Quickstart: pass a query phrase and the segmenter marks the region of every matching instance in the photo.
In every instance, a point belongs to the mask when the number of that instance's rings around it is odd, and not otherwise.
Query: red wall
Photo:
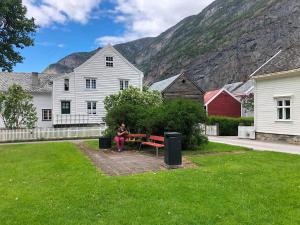
[[[216,97],[213,101],[209,103],[207,107],[208,111],[208,115],[211,116],[215,115],[216,116],[238,117],[242,116],[241,115],[241,103],[239,102],[234,98],[230,95],[224,91]]]

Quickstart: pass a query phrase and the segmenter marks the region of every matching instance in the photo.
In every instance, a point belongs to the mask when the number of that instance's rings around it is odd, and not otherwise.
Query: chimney
[[[39,78],[38,72],[32,72],[31,78],[32,82],[32,86],[37,87],[35,86],[39,86],[40,83]]]

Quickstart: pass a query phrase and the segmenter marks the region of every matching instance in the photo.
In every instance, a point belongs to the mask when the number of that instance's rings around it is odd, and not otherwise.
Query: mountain
[[[183,70],[205,90],[217,88],[227,83],[246,80],[250,74],[281,49],[283,50],[281,56],[259,71],[265,73],[296,68],[300,68],[300,0],[216,0],[199,14],[186,18],[157,37],[151,38],[145,38],[115,46],[125,57],[145,73],[145,84],[149,84],[176,74]],[[65,67],[68,71],[81,64],[91,56],[94,53],[75,53],[48,67],[45,72],[63,72]]]

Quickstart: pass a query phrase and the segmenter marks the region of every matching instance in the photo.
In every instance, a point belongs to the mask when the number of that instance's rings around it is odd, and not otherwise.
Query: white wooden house
[[[4,73],[0,74],[0,91],[6,91],[11,84],[16,83],[22,85],[24,89],[32,93],[35,106],[37,111],[38,119],[37,127],[46,127],[75,126],[79,125],[86,126],[90,126],[103,123],[103,119],[106,113],[104,107],[104,101],[105,97],[123,90],[131,86],[140,88],[142,91],[143,77],[143,73],[134,66],[119,53],[116,49],[109,45],[102,49],[80,66],[74,69],[74,71],[68,74],[52,75],[45,74],[27,73],[20,74],[16,73]],[[5,74],[5,80],[1,79],[2,74]]]
[[[255,106],[255,123],[256,137],[258,140],[283,141],[300,144],[300,69],[293,70],[262,75],[254,76],[255,84],[254,92]]]

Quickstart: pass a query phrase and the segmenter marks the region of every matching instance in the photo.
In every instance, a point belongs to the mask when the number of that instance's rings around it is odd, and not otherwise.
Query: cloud
[[[51,25],[55,23],[59,23],[62,24],[68,21],[73,21],[78,22],[83,24],[87,23],[91,16],[93,10],[98,8],[101,0],[43,0],[39,1],[35,0],[23,0],[23,4],[27,7],[27,16],[31,18],[31,17],[35,18],[37,24],[42,27],[46,27]]]
[[[215,0],[116,0],[116,6],[114,10],[114,19],[116,23],[121,23],[125,25],[126,29],[123,35],[119,36],[104,36],[96,39],[96,43],[101,46],[109,43],[114,44],[132,40],[143,37],[154,36],[158,35],[184,18],[188,16],[198,14],[207,6]]]
[[[61,43],[57,44],[52,42],[44,41],[40,41],[42,42],[36,42],[36,45],[44,47],[53,47],[64,48],[65,46],[65,44]]]

